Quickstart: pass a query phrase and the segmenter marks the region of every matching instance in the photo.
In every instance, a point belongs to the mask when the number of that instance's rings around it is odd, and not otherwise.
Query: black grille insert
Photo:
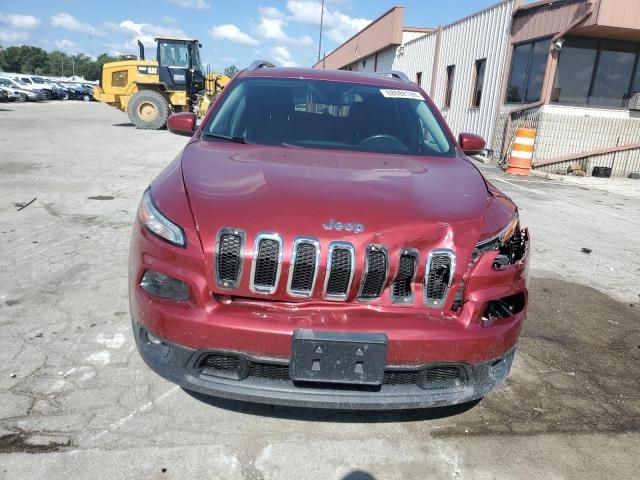
[[[467,382],[468,377],[464,368],[458,365],[440,365],[436,366],[430,367],[420,372],[418,386],[424,389],[452,388],[457,387]]]
[[[285,364],[266,363],[224,353],[205,354],[195,366],[203,374],[235,379],[240,381],[250,377],[263,378],[274,380],[286,381],[290,380],[289,371],[289,366]],[[446,364],[429,366],[414,370],[386,370],[384,374],[383,385],[415,385],[424,390],[451,388],[458,387],[468,382],[469,378],[466,368],[460,364]],[[342,388],[338,385],[328,385],[328,388]],[[349,388],[349,385],[341,387]]]
[[[352,247],[340,246],[335,246],[331,252],[329,268],[330,270],[326,286],[326,295],[329,297],[335,297],[346,298],[350,286],[352,273],[353,261],[353,252]]]
[[[441,305],[444,301],[452,279],[453,271],[455,267],[453,254],[449,252],[435,252],[431,254],[427,268],[427,274],[425,278],[425,302],[430,305]]]
[[[407,253],[400,255],[399,267],[397,276],[391,287],[391,299],[393,303],[406,303],[411,302],[413,298],[412,283],[415,275],[417,260],[416,255]]]
[[[388,269],[386,252],[379,247],[369,246],[367,252],[364,278],[359,298],[370,299],[380,297],[384,289]]]
[[[244,240],[243,235],[239,233],[223,233],[219,235],[218,248],[216,259],[216,264],[218,285],[227,288],[236,288],[239,282],[240,276],[242,257],[242,251]]]
[[[294,253],[295,257],[292,274],[291,276],[290,289],[294,294],[309,295],[313,288],[317,267],[317,246],[311,243],[297,243]]]
[[[253,271],[253,288],[257,291],[267,293],[274,293],[277,287],[277,283],[280,266],[280,256],[281,242],[274,238],[261,238],[259,237],[254,258]]]

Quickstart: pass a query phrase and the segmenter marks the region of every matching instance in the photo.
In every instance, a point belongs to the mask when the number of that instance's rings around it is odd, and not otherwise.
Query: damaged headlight
[[[478,258],[482,253],[495,250],[499,251],[493,266],[499,268],[506,265],[515,263],[521,259],[524,255],[526,247],[526,239],[519,225],[519,217],[517,211],[514,216],[503,230],[496,235],[477,243],[474,253],[474,258]]]
[[[160,211],[155,205],[152,198],[150,188],[144,192],[138,213],[140,220],[147,229],[164,240],[174,245],[184,248],[186,245],[186,241],[183,229],[174,223],[165,216]]]

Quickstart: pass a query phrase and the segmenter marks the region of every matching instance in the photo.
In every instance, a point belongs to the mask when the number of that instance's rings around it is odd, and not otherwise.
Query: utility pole
[[[318,56],[317,60],[320,61],[321,56],[322,36],[323,28],[323,24],[324,8],[325,0],[322,0],[321,11],[320,26],[319,39]]]
[[[75,56],[72,55],[72,76],[75,81]]]
[[[64,54],[61,58],[61,76],[64,77]]]

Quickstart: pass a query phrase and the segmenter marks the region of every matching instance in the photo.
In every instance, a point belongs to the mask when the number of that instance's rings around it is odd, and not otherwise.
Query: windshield
[[[182,42],[162,41],[160,44],[160,64],[164,66],[184,68],[189,68],[188,53],[189,49],[188,44]]]
[[[364,84],[315,80],[270,78],[245,78],[234,86],[205,128],[204,133],[262,145],[278,145],[420,155],[455,156],[455,150],[441,123],[419,92]]]

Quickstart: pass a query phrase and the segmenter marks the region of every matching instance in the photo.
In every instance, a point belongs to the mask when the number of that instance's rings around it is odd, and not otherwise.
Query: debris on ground
[[[26,203],[15,203],[14,206],[18,207],[17,211],[22,211],[37,200],[37,197],[34,197],[33,199]]]
[[[585,247],[581,248],[581,250],[582,253],[588,254],[592,253],[592,249],[591,249]]]
[[[92,196],[86,197],[90,200],[98,200],[102,201],[109,200],[114,200],[115,197],[106,195],[95,195],[97,196]]]

